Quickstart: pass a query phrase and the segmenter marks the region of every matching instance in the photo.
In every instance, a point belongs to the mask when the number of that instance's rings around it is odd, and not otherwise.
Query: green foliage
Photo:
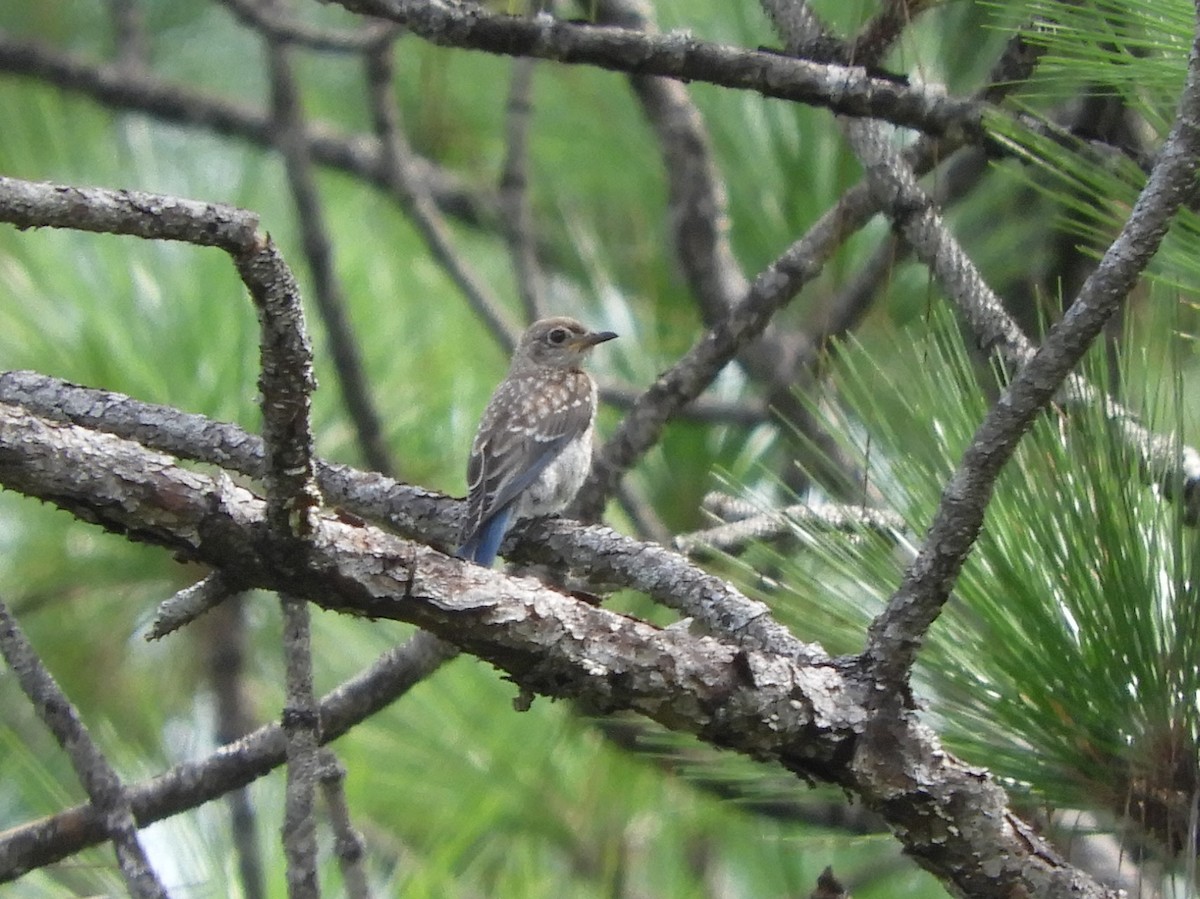
[[[1072,407],[1040,417],[996,486],[983,533],[920,657],[918,680],[947,743],[964,756],[1055,807],[1130,813],[1161,838],[1180,840],[1188,818],[1178,799],[1196,779],[1197,709],[1200,674],[1193,662],[1200,647],[1200,534],[1183,523],[1179,509],[1146,483],[1136,454],[1102,407]],[[994,375],[973,363],[956,323],[938,311],[925,324],[901,332],[887,354],[850,345],[840,352],[831,375],[841,400],[827,424],[861,463],[882,506],[902,513],[910,532],[884,536],[836,534],[795,524],[804,549],[793,558],[776,554],[783,589],[770,600],[804,632],[849,652],[898,584],[916,542],[986,407],[983,397],[1003,388]],[[1123,358],[1118,381],[1129,385],[1120,401],[1146,413],[1146,422],[1155,433],[1183,433],[1180,370],[1146,375],[1144,358]],[[1092,383],[1109,383],[1103,352],[1096,351],[1085,368]]]

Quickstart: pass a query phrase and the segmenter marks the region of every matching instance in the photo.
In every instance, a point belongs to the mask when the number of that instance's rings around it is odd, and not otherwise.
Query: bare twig
[[[286,741],[281,725],[273,723],[262,727],[231,745],[222,747],[203,760],[179,764],[163,774],[126,789],[137,823],[144,827],[237,790],[285,763]],[[426,633],[418,633],[406,643],[387,651],[371,667],[323,697],[319,706],[322,740],[331,741],[394,701],[458,653],[456,649]],[[0,833],[0,882],[7,882],[34,868],[46,866],[107,838],[102,817],[94,807],[85,805]]]
[[[390,22],[369,22],[355,29],[341,29],[319,26],[305,21],[281,5],[257,0],[220,0],[238,19],[260,33],[288,43],[299,45],[312,50],[331,52],[360,52],[396,34],[397,26]]]
[[[140,111],[161,121],[193,127],[265,147],[274,147],[273,117],[259,107],[231,101],[140,71],[131,71],[119,65],[90,61],[30,40],[18,39],[0,29],[0,71],[33,78],[67,91],[74,92],[117,110]],[[304,135],[310,155],[317,163],[351,174],[384,188],[389,181],[378,141],[366,134],[346,134],[320,122],[309,122]],[[466,187],[458,177],[414,154],[408,160],[414,178],[418,179],[440,210],[467,223],[495,222],[499,215],[494,199]]]
[[[879,64],[886,53],[896,42],[905,28],[921,13],[932,6],[931,0],[883,0],[882,7],[859,31],[848,43],[849,61],[871,68]]]
[[[151,866],[141,845],[128,796],[119,776],[93,741],[75,708],[40,660],[5,604],[0,601],[0,652],[32,705],[68,755],[78,778],[87,793],[107,838],[113,843],[119,867],[130,895],[138,899],[166,899],[167,893]]]
[[[700,395],[690,403],[686,404],[676,413],[675,419],[713,424],[725,424],[751,428],[768,422],[769,412],[765,404],[752,398],[748,398],[737,401],[727,401]],[[618,409],[632,409],[641,393],[622,386],[601,384],[598,394],[603,402]]]
[[[369,899],[371,893],[362,861],[365,851],[365,845],[362,835],[354,828],[344,790],[345,769],[334,753],[326,748],[321,751],[319,777],[323,795],[335,835],[334,849],[342,874],[345,893],[351,899]]]
[[[903,532],[906,528],[905,522],[898,516],[887,511],[847,505],[812,506],[802,504],[764,511],[696,532],[676,537],[675,544],[681,551],[691,555],[703,555],[715,552],[737,554],[752,543],[795,536],[797,527],[802,527],[806,530],[873,531],[886,534]]]
[[[252,730],[254,721],[246,678],[247,658],[251,644],[249,619],[246,615],[246,594],[236,594],[220,605],[206,619],[200,635],[206,649],[208,678],[215,704],[214,735],[217,745],[223,746],[239,740]],[[246,899],[264,899],[267,894],[259,834],[257,805],[246,787],[229,789],[224,798],[229,810],[231,840],[237,857],[242,891]]]
[[[160,604],[150,628],[146,634],[147,641],[159,639],[190,623],[228,598],[235,592],[218,571],[207,576],[195,584],[180,591]]]
[[[317,866],[316,824],[314,816],[315,794],[319,768],[320,722],[313,693],[312,648],[308,604],[302,599],[281,591],[280,598],[283,614],[283,642],[285,661],[285,704],[281,720],[286,742],[286,787],[282,839],[287,866],[288,896],[292,899],[316,899],[320,894]]]
[[[744,498],[735,496],[718,491],[711,491],[704,496],[701,503],[702,510],[725,522],[731,522],[745,519],[759,514],[763,511],[758,505]]]

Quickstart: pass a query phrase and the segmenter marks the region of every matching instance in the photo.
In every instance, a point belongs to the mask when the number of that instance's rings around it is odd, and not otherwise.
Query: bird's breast
[[[518,519],[552,515],[562,512],[571,502],[582,486],[590,471],[593,444],[592,429],[590,425],[576,437],[567,443],[557,457],[548,464],[521,497],[516,515]]]

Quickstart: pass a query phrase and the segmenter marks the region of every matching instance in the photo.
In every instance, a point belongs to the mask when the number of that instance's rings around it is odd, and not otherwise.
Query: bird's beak
[[[574,348],[577,350],[586,350],[598,344],[614,339],[619,336],[616,333],[608,331],[601,332],[590,332],[582,335],[574,341]]]

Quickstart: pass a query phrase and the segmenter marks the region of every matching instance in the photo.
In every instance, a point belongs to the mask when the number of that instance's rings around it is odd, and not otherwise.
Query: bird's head
[[[616,338],[617,334],[607,331],[591,331],[576,320],[565,317],[553,317],[537,321],[524,332],[514,356],[514,365],[559,368],[573,368],[578,366],[590,350],[598,344]]]

